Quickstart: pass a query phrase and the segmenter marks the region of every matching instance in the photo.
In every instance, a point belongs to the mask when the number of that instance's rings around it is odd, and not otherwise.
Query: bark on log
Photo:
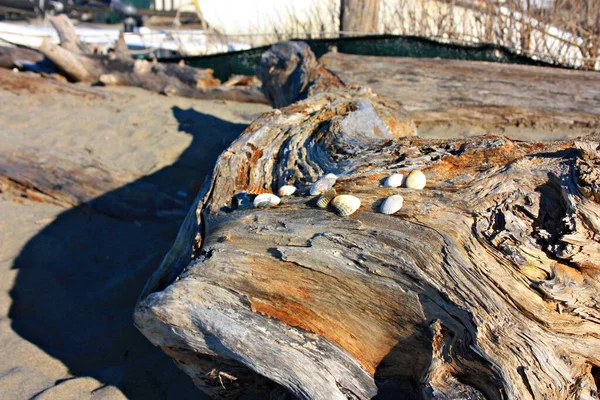
[[[372,33],[377,33],[377,29],[379,14],[380,0],[341,0],[340,9],[340,36],[350,36],[344,32],[347,32],[365,34]]]
[[[237,398],[241,393],[274,396],[284,390],[303,399],[362,399],[388,395],[395,398],[528,399],[597,399],[600,344],[600,207],[598,200],[600,177],[600,137],[575,142],[527,143],[491,135],[468,139],[426,140],[408,136],[415,131],[386,101],[363,89],[333,89],[258,118],[219,159],[211,178],[206,181],[172,249],[146,286],[135,311],[135,323],[151,342],[163,348],[203,391],[220,398]],[[324,173],[337,173],[336,192],[352,194],[362,199],[359,211],[346,218],[316,207],[305,189]],[[414,169],[423,170],[428,180],[425,190],[381,187],[380,181],[394,172],[405,174]],[[282,199],[280,206],[264,209],[252,208],[250,193],[275,192],[283,184],[297,185],[300,194]],[[378,213],[380,201],[393,193],[404,196],[404,206],[395,216]]]

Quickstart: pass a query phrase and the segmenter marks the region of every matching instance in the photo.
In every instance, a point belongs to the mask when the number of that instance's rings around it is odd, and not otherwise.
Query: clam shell
[[[279,196],[283,197],[285,196],[289,196],[295,193],[297,189],[296,188],[295,186],[289,185],[285,185],[281,187],[280,187],[278,192]]]
[[[392,195],[385,199],[382,203],[380,209],[383,214],[389,214],[387,215],[393,214],[399,210],[400,210],[403,204],[403,197],[400,195]]]
[[[329,204],[334,197],[336,197],[337,193],[334,189],[330,189],[319,197],[316,203],[316,204],[319,208],[326,209]]]
[[[333,174],[327,174],[316,181],[311,187],[309,191],[310,195],[317,195],[321,194],[325,192],[333,187],[337,180],[337,176]]]
[[[404,181],[405,179],[404,175],[396,173],[389,176],[385,181],[383,186],[388,187],[400,187]]]
[[[273,194],[269,193],[262,193],[264,194],[260,194],[254,199],[253,203],[254,207],[260,208],[274,206],[278,205],[280,202],[280,198],[277,196]]]
[[[331,202],[331,206],[337,211],[339,215],[344,216],[349,216],[359,209],[361,203],[360,199],[354,196],[350,195],[337,195]]]
[[[426,184],[426,178],[424,174],[419,170],[414,170],[410,172],[410,173],[406,179],[406,180],[405,184],[407,188],[416,189],[420,190],[424,188]]]

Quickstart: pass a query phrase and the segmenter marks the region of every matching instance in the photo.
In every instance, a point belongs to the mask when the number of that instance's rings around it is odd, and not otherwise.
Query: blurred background
[[[311,44],[318,54],[319,39],[327,49],[340,43],[347,46],[343,51],[359,54],[398,55],[418,56],[422,46],[406,40],[390,45],[390,39],[413,37],[425,38],[440,43],[473,46],[487,44],[508,49],[511,53],[549,64],[586,69],[599,69],[600,27],[600,3],[596,0],[307,0],[218,0],[0,0],[0,41],[34,47],[45,37],[58,38],[51,26],[44,22],[44,15],[63,13],[77,21],[77,31],[83,41],[106,53],[114,44],[121,29],[125,31],[127,45],[139,57],[175,58],[200,56],[247,50],[289,39],[314,40]],[[369,41],[349,46],[346,39],[369,36]],[[428,52],[425,56],[445,56]]]

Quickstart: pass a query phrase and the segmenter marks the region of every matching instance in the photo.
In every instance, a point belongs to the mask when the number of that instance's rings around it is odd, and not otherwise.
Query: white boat
[[[250,45],[244,43],[234,42],[210,32],[199,30],[162,29],[152,29],[141,27],[130,33],[125,33],[124,37],[129,49],[140,55],[154,53],[171,53],[182,56],[207,55],[249,49]],[[59,36],[51,26],[44,26],[28,24],[0,22],[0,40],[12,44],[37,49],[45,38],[49,38],[55,43],[59,44]],[[76,26],[75,30],[82,42],[89,45],[98,46],[101,50],[105,51],[112,47],[118,38],[121,30],[110,28],[88,27]]]

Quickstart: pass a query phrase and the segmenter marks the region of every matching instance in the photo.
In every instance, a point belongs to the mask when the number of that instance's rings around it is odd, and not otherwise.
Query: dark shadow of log
[[[9,315],[15,332],[67,366],[74,376],[90,376],[107,385],[115,385],[130,399],[203,398],[188,380],[161,351],[152,347],[132,325],[131,316],[134,305],[145,282],[170,246],[189,207],[205,175],[209,174],[219,153],[244,129],[246,125],[230,123],[192,109],[186,110],[174,107],[172,111],[179,124],[179,130],[192,136],[192,142],[175,163],[154,173],[90,199],[71,193],[62,197],[77,200],[77,205],[65,211],[26,244],[12,267],[19,272],[10,294],[13,300]],[[62,187],[65,191],[77,184],[84,188],[89,183],[84,172],[80,179]],[[154,201],[160,197],[178,200],[170,202]],[[189,192],[188,196],[182,198],[177,191]],[[38,174],[51,173],[47,168]],[[54,181],[55,190],[61,183]]]

